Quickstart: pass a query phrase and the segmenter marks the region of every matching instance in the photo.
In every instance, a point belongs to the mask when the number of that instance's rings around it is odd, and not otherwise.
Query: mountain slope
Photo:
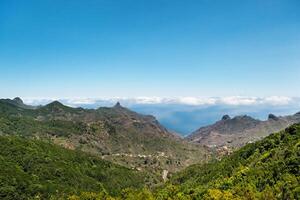
[[[97,192],[104,190],[113,195],[119,194],[122,189],[130,187],[137,188],[143,187],[145,178],[147,174],[116,165],[93,156],[77,151],[71,151],[55,145],[37,140],[25,139],[26,138],[7,136],[0,136],[0,199],[29,199],[34,197],[43,199],[57,196],[61,197],[68,194],[77,194],[83,191],[90,191]]]
[[[264,121],[257,120],[250,117],[246,115],[242,116],[238,116],[231,119],[227,114],[219,121],[212,125],[200,128],[194,132],[186,138],[189,141],[209,146],[216,146],[218,147],[223,146],[236,147],[240,147],[250,142],[253,142],[263,138],[274,132],[277,132],[287,127],[292,124],[300,122],[300,113],[296,113],[295,115],[280,117],[270,114],[268,120]]]
[[[259,199],[263,200],[288,199],[299,199],[300,197],[300,140],[300,124],[289,127],[285,130],[275,134],[272,134],[266,138],[253,144],[249,144],[227,157],[225,157],[220,161],[215,160],[205,164],[199,164],[191,166],[184,170],[175,174],[168,183],[152,192],[146,189],[140,190],[127,190],[123,192],[121,196],[115,199],[157,200],[190,200],[194,199],[213,200],[246,200]],[[76,199],[92,199],[100,198],[102,194],[92,193],[83,193],[83,194],[72,196]]]
[[[165,196],[161,199],[165,199],[169,196],[174,199],[183,196],[187,199],[279,199],[300,199],[300,193],[300,124],[289,127],[285,130],[275,134],[272,134],[266,138],[253,144],[249,144],[229,156],[224,158],[220,161],[211,162],[207,164],[194,165],[174,175],[170,182],[174,186],[170,185],[159,191],[158,196]]]
[[[0,101],[0,134],[14,134],[46,140],[49,140],[66,148],[80,150],[100,156],[105,159],[133,168],[151,170],[160,177],[164,170],[173,172],[195,162],[206,160],[209,152],[204,148],[198,145],[190,144],[182,139],[170,133],[152,116],[138,114],[123,107],[118,102],[114,107],[108,108],[91,109],[75,108],[66,106],[57,101],[55,101],[47,105],[38,107],[34,109],[30,109],[5,101]]]
[[[12,99],[0,99],[0,103],[1,102],[15,106],[20,107],[18,108],[31,109],[35,109],[36,107],[24,104],[24,103],[21,98],[17,97],[11,100]]]

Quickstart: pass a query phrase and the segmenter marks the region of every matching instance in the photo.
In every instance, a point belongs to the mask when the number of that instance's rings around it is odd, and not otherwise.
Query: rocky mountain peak
[[[231,119],[232,118],[228,115],[224,115],[222,118],[223,121]]]
[[[117,102],[114,106],[114,108],[122,108],[121,104],[119,103],[121,102]]]
[[[269,114],[268,116],[268,120],[278,120],[279,118],[273,114]]]

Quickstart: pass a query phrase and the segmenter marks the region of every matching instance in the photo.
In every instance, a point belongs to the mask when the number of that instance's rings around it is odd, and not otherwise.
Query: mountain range
[[[150,114],[155,116],[161,124],[165,126],[168,129],[176,132],[183,136],[188,136],[196,130],[202,127],[210,125],[221,119],[223,115],[229,115],[233,117],[243,115],[248,115],[252,117],[263,121],[268,119],[268,114],[272,113],[278,116],[292,115],[296,111],[300,111],[299,103],[297,102],[285,105],[271,104],[237,105],[220,104],[212,105],[196,105],[174,104],[139,104],[129,105],[129,108],[137,112],[145,114]]]
[[[300,121],[300,113],[288,116],[277,116],[270,114],[267,120],[262,121],[246,115],[231,117],[227,114],[214,124],[200,128],[188,137],[183,138],[163,127],[153,116],[139,114],[124,107],[118,102],[112,107],[102,107],[95,109],[74,108],[64,105],[57,100],[43,106],[32,106],[24,104],[20,98],[0,100],[0,181],[0,199],[7,199],[108,199],[112,200],[131,199],[143,200],[192,199],[296,199],[300,197],[299,188],[299,168],[300,164],[299,145],[300,124],[290,125]]]
[[[68,107],[57,101],[52,102],[44,106],[38,106],[36,107],[25,105],[19,97],[12,100],[6,99],[0,100],[0,134],[5,135],[20,135],[43,140],[47,140],[71,150],[79,150],[100,156],[104,159],[117,163],[130,168],[134,168],[140,170],[147,170],[153,173],[155,178],[161,179],[163,173],[168,174],[179,170],[191,164],[201,161],[206,160],[210,157],[210,153],[208,149],[200,145],[190,143],[176,135],[170,132],[165,128],[152,116],[139,114],[124,107],[119,103],[112,107],[101,107],[97,109],[88,109]]]
[[[126,166],[141,169],[150,167],[148,163],[152,163],[151,168],[156,172],[165,170],[172,172],[199,161],[206,160],[211,156],[214,148],[220,149],[227,148],[234,149],[263,138],[274,132],[281,130],[292,124],[300,122],[300,113],[286,116],[276,116],[270,113],[267,120],[263,120],[255,119],[247,115],[236,116],[232,118],[228,115],[224,115],[222,119],[211,125],[205,126],[200,128],[184,138],[177,136],[179,135],[168,130],[157,121],[154,116],[139,114],[124,107],[118,102],[112,107],[100,107],[96,109],[86,109],[79,107],[77,108],[66,106],[58,101],[54,101],[44,106],[32,106],[24,104],[21,99],[18,97],[12,100],[10,99],[0,99],[0,108],[3,124],[1,122],[0,133],[9,134],[18,134],[27,135],[31,137],[43,138],[70,149],[79,149],[83,151],[99,155],[106,159],[113,161]]]
[[[181,171],[176,173],[163,185],[150,189],[147,184],[148,172],[140,172],[135,169],[126,168],[81,151],[68,150],[52,143],[38,139],[20,136],[6,135],[0,136],[0,199],[69,199],[83,200],[90,199],[95,200],[99,199],[104,200],[167,200],[171,199],[180,200],[202,199],[207,200],[240,199],[244,200],[257,199],[261,200],[272,199],[299,199],[300,195],[299,189],[300,143],[300,125],[296,124],[289,127],[283,131],[269,136],[257,142],[245,146],[220,160],[211,160],[207,163],[201,163],[192,165]]]
[[[271,134],[272,133],[277,132],[295,123],[300,123],[300,112],[293,115],[283,116],[276,116],[273,114],[269,114],[268,119],[264,121],[256,119],[246,115],[241,116],[237,116],[232,118],[228,115],[223,115],[222,119],[211,125],[200,128],[187,137],[186,139],[191,142],[209,146],[211,147],[214,146],[220,147],[221,146],[226,146],[235,148],[243,146],[248,143],[252,143],[253,142],[261,139]]]
[[[136,112],[147,115],[151,114],[165,127],[169,130],[176,132],[182,136],[186,136],[198,129],[198,128],[212,124],[218,120],[224,115],[227,114],[231,116],[248,115],[255,118],[255,119],[266,120],[269,113],[272,113],[278,116],[290,115],[300,110],[300,98],[293,98],[276,96],[263,98],[253,97],[231,97],[189,98],[179,98],[169,99],[154,97],[124,98],[113,98],[109,99],[93,98],[79,98],[57,99],[65,105],[73,107],[81,107],[89,109],[94,109],[105,106],[106,107],[110,107],[119,101],[124,106]],[[53,99],[24,98],[24,102],[31,105],[45,105],[53,101]]]

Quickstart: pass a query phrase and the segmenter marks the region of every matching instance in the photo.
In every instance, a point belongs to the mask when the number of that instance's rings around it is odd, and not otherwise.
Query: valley
[[[0,200],[300,200],[300,30],[300,0],[249,0],[245,1],[181,0],[0,0]]]
[[[231,118],[227,115],[213,125],[201,128],[186,138],[182,138],[170,132],[165,128],[152,116],[139,114],[124,107],[119,103],[112,107],[101,107],[97,109],[88,109],[68,107],[56,101],[44,106],[26,106],[20,98],[0,100],[0,140],[2,148],[0,178],[2,182],[0,189],[0,196],[4,199],[27,199],[33,197],[40,199],[146,199],[224,199],[266,199],[266,193],[273,198],[277,195],[296,198],[298,194],[299,170],[300,162],[298,153],[299,133],[299,125],[290,125],[300,122],[299,112],[291,116],[277,117],[269,114],[269,119],[265,121],[256,120],[248,116],[239,116]],[[292,166],[285,170],[286,176],[278,175],[278,179],[268,178],[272,183],[253,182],[254,177],[261,179],[263,175],[258,170],[269,171],[276,174],[275,167],[283,168],[282,164],[278,163],[273,159],[278,159]],[[290,193],[286,194],[281,193],[284,187],[280,181],[284,181],[291,178],[292,184],[287,189]],[[19,183],[6,182],[13,177]],[[265,164],[266,159],[271,159],[272,165]],[[241,188],[245,182],[247,191]],[[256,185],[249,189],[249,183]],[[288,153],[288,157],[282,155]]]
[[[78,150],[102,157],[102,158],[127,167],[135,169],[151,171],[155,179],[161,182],[164,170],[166,170],[171,174],[188,166],[195,163],[209,160],[211,155],[209,149],[198,144],[192,144],[177,136],[169,132],[152,116],[141,115],[129,110],[118,103],[112,107],[101,107],[97,109],[92,109],[74,108],[66,106],[57,101],[51,103],[44,106],[32,107],[23,104],[22,99],[16,98],[13,100],[6,99],[0,101],[0,133],[4,135],[20,135],[41,140],[45,140],[72,150]]]

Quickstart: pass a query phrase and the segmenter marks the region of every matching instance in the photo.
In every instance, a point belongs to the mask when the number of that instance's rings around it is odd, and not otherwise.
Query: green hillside
[[[118,195],[123,188],[139,188],[143,187],[146,174],[122,167],[78,151],[73,151],[48,143],[36,140],[32,140],[19,137],[5,136],[0,136],[0,199],[26,199],[36,197],[46,198],[55,197],[62,197],[68,194],[75,194],[83,191],[98,192],[105,190],[112,195]]]
[[[14,100],[6,99],[0,99],[0,135],[18,135],[50,141],[66,148],[74,150],[79,150],[99,156],[107,160],[130,168],[134,168],[145,171],[151,171],[155,180],[154,184],[162,181],[162,174],[164,170],[173,173],[189,165],[208,159],[210,155],[208,150],[200,145],[191,144],[167,131],[153,116],[143,115],[139,114],[117,104],[113,107],[104,107],[96,109],[92,109],[74,108],[66,106],[57,101],[55,101],[44,106],[34,107],[30,107],[22,103],[21,99],[15,98]]]
[[[92,110],[67,107],[58,102],[54,102],[43,107],[27,107],[17,98],[16,100],[0,100],[0,199],[51,199],[87,200],[106,199],[149,200],[153,199],[162,200],[221,199],[300,199],[300,124],[293,125],[283,131],[270,135],[262,140],[245,146],[220,160],[212,160],[204,165],[204,161],[211,158],[205,149],[200,146],[194,146],[173,135],[163,128],[153,117],[141,115],[122,107],[118,103],[115,107]],[[173,174],[168,182],[162,186],[162,180],[158,178],[168,170],[172,170]],[[197,160],[202,161],[179,172],[173,173]],[[131,168],[126,168],[100,158],[113,161]],[[64,147],[56,146],[58,144]]]
[[[281,132],[269,136],[261,141],[247,145],[229,156],[224,158],[221,161],[217,161],[202,165],[194,165],[189,167],[185,170],[174,175],[168,186],[159,192],[162,195],[166,196],[170,195],[172,199],[177,199],[173,196],[184,196],[188,199],[300,199],[300,124],[292,126]]]
[[[285,200],[300,199],[300,124],[294,125],[279,133],[273,134],[259,142],[247,145],[229,156],[224,158],[220,161],[215,161],[205,164],[194,165],[174,175],[172,179],[166,184],[152,193],[148,189],[138,190],[124,190],[120,196],[114,199],[139,200],[196,200],[200,199],[209,200],[251,200],[260,199],[264,200],[281,199]],[[71,197],[75,200],[85,199],[110,199],[108,198],[103,198],[103,194],[99,193],[83,193]]]

